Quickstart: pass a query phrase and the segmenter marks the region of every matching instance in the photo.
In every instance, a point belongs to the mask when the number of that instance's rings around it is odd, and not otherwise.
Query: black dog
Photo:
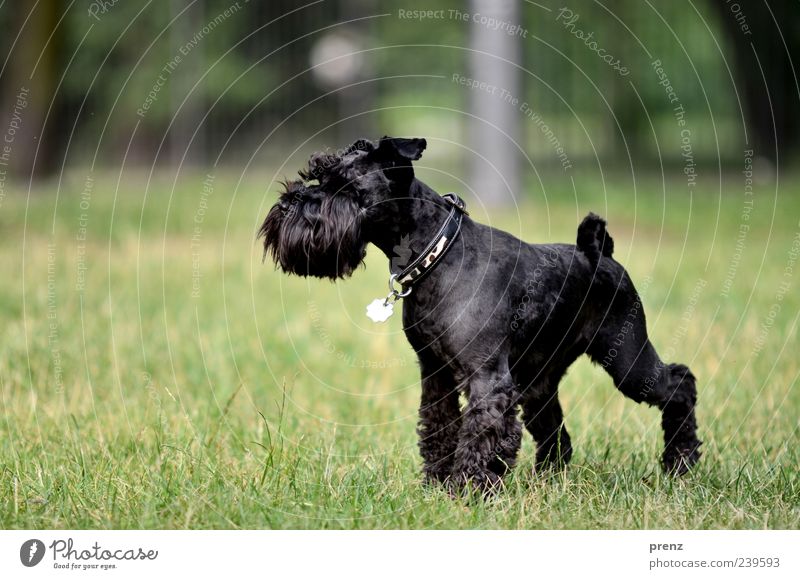
[[[271,208],[260,230],[265,250],[286,273],[334,279],[349,276],[363,260],[367,243],[374,243],[392,261],[389,296],[370,305],[368,314],[379,322],[390,315],[393,303],[403,297],[403,326],[421,366],[422,396],[418,431],[426,481],[446,482],[458,488],[468,482],[488,490],[514,465],[522,434],[516,405],[521,405],[524,424],[537,443],[536,467],[568,463],[573,452],[556,391],[560,380],[575,359],[585,353],[609,372],[617,388],[630,399],[660,408],[664,433],[663,467],[670,473],[684,474],[700,457],[695,418],[696,379],[685,365],[662,363],[648,339],[642,303],[626,270],[612,258],[613,243],[601,218],[590,213],[578,228],[577,245],[558,244],[532,245],[469,219],[462,201],[452,194],[441,196],[415,178],[411,162],[420,158],[427,142],[423,139],[383,138],[377,143],[362,139],[337,154],[314,154],[300,180],[287,183],[278,203]],[[413,259],[409,265],[397,263],[397,247],[407,249]],[[462,392],[468,401],[463,412],[458,399]]]

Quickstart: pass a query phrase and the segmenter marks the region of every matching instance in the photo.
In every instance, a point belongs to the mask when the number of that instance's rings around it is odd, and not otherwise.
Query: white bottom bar
[[[617,577],[800,577],[800,531],[348,531],[0,531],[0,577],[70,577],[87,575],[119,578],[130,577],[178,577],[189,573],[208,574],[257,573],[261,576],[345,577],[351,578],[453,576],[487,577],[514,572],[527,576],[571,577],[578,573],[610,575]],[[41,562],[28,568],[22,560],[30,564],[38,558]]]

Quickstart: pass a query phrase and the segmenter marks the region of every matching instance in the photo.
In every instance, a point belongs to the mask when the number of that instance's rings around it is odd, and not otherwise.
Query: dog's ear
[[[423,152],[427,147],[426,139],[422,138],[394,138],[385,136],[380,139],[379,145],[375,152],[376,158],[382,162],[393,161],[415,161],[421,158]]]

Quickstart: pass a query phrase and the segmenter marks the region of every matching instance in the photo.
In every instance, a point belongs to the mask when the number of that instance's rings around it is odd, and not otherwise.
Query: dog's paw
[[[534,473],[539,473],[549,471],[556,471],[565,469],[571,460],[573,451],[571,445],[564,448],[557,448],[554,446],[548,449],[539,449],[537,452]]]
[[[682,445],[672,446],[664,450],[662,461],[665,473],[681,476],[685,475],[699,460],[701,455],[699,448],[702,442],[697,441]]]
[[[502,478],[496,473],[490,470],[485,470],[468,473],[463,472],[454,474],[447,480],[446,487],[452,498],[466,498],[480,496],[485,498],[496,494],[503,486]]]

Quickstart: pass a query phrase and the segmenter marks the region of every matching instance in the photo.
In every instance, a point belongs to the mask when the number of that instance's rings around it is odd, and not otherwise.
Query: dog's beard
[[[334,279],[350,276],[363,260],[366,252],[366,244],[362,239],[361,223],[362,211],[353,197],[345,192],[326,194],[318,189],[307,188],[300,182],[288,184],[278,203],[272,207],[259,231],[259,237],[264,236],[264,250],[284,272],[304,276]]]

